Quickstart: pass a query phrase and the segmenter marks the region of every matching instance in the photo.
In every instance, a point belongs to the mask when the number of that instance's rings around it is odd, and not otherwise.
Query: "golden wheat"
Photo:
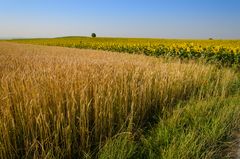
[[[149,121],[163,109],[170,109],[177,101],[187,99],[191,97],[201,98],[215,95],[226,96],[231,83],[237,78],[232,71],[226,69],[220,70],[212,66],[202,65],[191,62],[187,63],[182,63],[179,61],[173,61],[167,62],[160,58],[146,57],[143,55],[134,55],[75,49],[17,44],[1,42],[0,45],[0,157],[7,158],[50,158],[54,156],[57,158],[69,158],[80,156],[84,153],[88,153],[92,150],[97,150],[107,138],[124,131],[133,131],[141,127]]]

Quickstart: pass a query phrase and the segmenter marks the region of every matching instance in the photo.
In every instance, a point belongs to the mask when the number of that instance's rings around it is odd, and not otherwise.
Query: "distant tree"
[[[91,35],[92,38],[95,38],[96,36],[95,32],[94,34],[93,32]]]
[[[209,38],[209,40],[213,40],[213,38]]]

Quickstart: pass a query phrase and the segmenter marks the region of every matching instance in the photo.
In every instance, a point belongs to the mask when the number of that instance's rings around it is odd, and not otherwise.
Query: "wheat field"
[[[201,100],[216,96],[224,98],[229,95],[233,82],[237,80],[236,73],[229,69],[219,69],[212,65],[204,65],[193,61],[185,62],[178,60],[170,60],[152,57],[147,57],[143,55],[132,55],[128,54],[58,47],[39,46],[23,44],[18,44],[6,42],[0,42],[0,158],[80,158],[87,154],[93,154],[94,157],[108,139],[120,133],[127,132],[134,133],[141,129],[146,128],[150,123],[154,123],[158,115],[165,111],[171,112],[178,101],[185,101],[192,98]]]

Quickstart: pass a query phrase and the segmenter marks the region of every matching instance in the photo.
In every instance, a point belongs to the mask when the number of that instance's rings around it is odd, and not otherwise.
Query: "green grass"
[[[138,140],[134,140],[134,135],[130,134],[121,134],[110,140],[102,149],[99,154],[100,158],[122,158],[120,159],[129,158],[172,159],[187,159],[191,158],[198,159],[223,158],[223,150],[227,147],[227,143],[230,142],[232,130],[240,128],[239,124],[240,120],[240,95],[235,97],[223,98],[215,98],[202,101],[195,100],[191,101],[186,104],[179,104],[177,108],[171,113],[167,112],[164,116],[161,116],[157,125],[145,135],[140,137]]]

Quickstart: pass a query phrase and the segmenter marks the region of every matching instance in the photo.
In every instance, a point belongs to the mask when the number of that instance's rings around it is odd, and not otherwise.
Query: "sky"
[[[203,39],[207,38],[224,39],[240,39],[240,0],[0,0],[0,38],[20,38],[43,37],[79,36],[89,36],[94,32],[97,36],[112,37],[136,37],[159,38],[180,38]]]

